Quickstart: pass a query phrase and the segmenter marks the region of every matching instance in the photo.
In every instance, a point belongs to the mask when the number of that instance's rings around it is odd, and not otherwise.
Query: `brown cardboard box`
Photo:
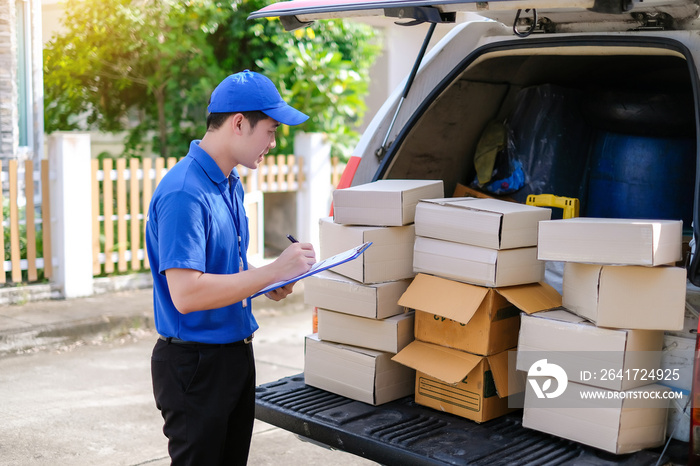
[[[551,219],[551,209],[532,206],[493,199],[479,199],[470,197],[431,199],[422,200],[416,207],[416,235],[493,249],[510,249],[537,246],[537,230],[539,221]]]
[[[426,273],[477,285],[499,287],[541,282],[544,278],[544,262],[537,259],[537,247],[533,247],[503,250],[498,250],[441,240],[416,236],[413,259],[413,270],[417,273]]]
[[[304,375],[306,384],[352,399],[374,405],[378,405],[413,394],[414,386],[415,372],[411,369],[391,360],[393,354],[359,347],[338,344],[320,340],[316,334],[305,337],[305,366]]]
[[[328,270],[305,279],[304,292],[304,302],[312,306],[372,319],[382,319],[404,313],[405,309],[396,302],[411,283],[410,279],[399,280],[373,284],[364,284]]]
[[[322,340],[362,347],[392,353],[396,353],[402,349],[414,339],[414,312],[409,312],[382,319],[371,319],[318,308],[318,337]]]
[[[682,221],[660,220],[610,219],[581,217],[568,219],[543,221],[539,223],[538,246],[538,256],[539,260],[629,265],[644,265],[653,266],[674,263],[681,259]]]
[[[365,284],[400,280],[413,277],[413,250],[415,239],[415,229],[413,224],[394,227],[360,226],[341,225],[333,222],[329,217],[320,219],[320,255],[322,260],[334,256],[360,244],[371,241],[373,244],[358,258],[333,268],[334,272]]]
[[[534,284],[495,289],[475,286],[425,274],[418,274],[399,301],[400,305],[416,310],[415,335],[416,339],[481,355],[491,355],[513,347],[517,345],[520,322],[520,311],[535,312],[556,307],[561,305],[561,295],[548,284]]]
[[[678,267],[608,266],[593,264],[565,263],[563,279],[563,307],[603,327],[639,329],[678,330],[683,328],[684,322],[686,291],[686,270]]]
[[[416,205],[420,199],[439,198],[444,196],[443,180],[406,180],[390,179],[377,181],[334,191],[333,195],[334,217],[335,223],[351,225],[386,226],[400,226],[409,224],[414,222],[415,211]]]
[[[612,391],[569,382],[564,394],[554,400],[544,400],[536,398],[534,390],[528,385],[526,391],[522,426],[528,428],[540,431],[595,447],[616,454],[624,454],[662,445],[665,439],[668,399],[644,397],[645,392],[666,392],[671,390],[658,384],[648,385],[635,389],[625,391],[624,396],[617,396]],[[590,394],[599,395],[601,398],[592,398]],[[589,397],[582,396],[582,392],[587,392]]]
[[[508,363],[508,351],[485,357],[415,340],[392,359],[416,370],[415,399],[416,403],[479,422],[484,422],[515,410],[509,406],[509,397],[514,396],[524,391],[524,379]]]
[[[658,381],[656,374],[660,367],[664,332],[657,330],[636,330],[601,328],[572,313],[562,309],[521,316],[521,326],[518,343],[517,362],[517,370],[528,372],[534,363],[546,358],[549,364],[555,364],[561,367],[566,373],[568,380],[591,386],[614,390],[625,390],[642,386]]]

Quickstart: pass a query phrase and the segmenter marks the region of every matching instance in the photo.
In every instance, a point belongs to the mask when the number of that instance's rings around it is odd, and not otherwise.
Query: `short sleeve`
[[[173,268],[181,268],[192,269],[204,272],[206,267],[206,234],[209,221],[207,210],[201,201],[190,194],[183,191],[176,191],[167,194],[159,200],[156,212],[157,219],[158,251],[160,259],[159,273],[163,273],[167,270]]]

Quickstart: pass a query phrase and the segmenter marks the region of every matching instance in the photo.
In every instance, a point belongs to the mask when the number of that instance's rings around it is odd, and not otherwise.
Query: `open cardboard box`
[[[416,235],[494,249],[510,249],[537,246],[537,230],[539,221],[551,219],[551,209],[537,207],[494,199],[479,199],[470,197],[461,198],[425,199],[417,204],[415,217]]]
[[[537,260],[537,247],[499,250],[424,237],[416,236],[413,258],[413,268],[416,273],[426,273],[477,285],[497,287],[541,282],[544,277],[545,262]]]
[[[325,259],[367,242],[373,243],[366,251],[357,258],[333,268],[334,272],[365,284],[399,280],[413,277],[413,251],[415,239],[415,229],[413,224],[402,226],[389,227],[341,225],[333,222],[331,217],[319,219],[320,253],[321,259]]]
[[[528,372],[534,363],[546,358],[549,364],[556,364],[564,370],[568,380],[591,386],[615,390],[625,390],[642,386],[658,381],[657,372],[660,367],[664,332],[657,330],[639,330],[600,328],[565,309],[540,312],[535,314],[521,316],[521,326],[518,343],[517,362],[517,370]]]
[[[397,303],[399,298],[405,291],[411,282],[410,279],[399,280],[373,284],[364,284],[328,270],[305,279],[304,288],[304,303],[312,306],[353,315],[375,319],[382,319],[404,313],[404,308]]]
[[[378,405],[413,394],[415,371],[390,359],[394,354],[353,346],[343,345],[320,340],[316,333],[305,338],[305,364],[304,375],[306,384],[318,388],[352,399],[372,405]]]
[[[392,353],[396,353],[402,349],[414,339],[414,312],[412,311],[383,319],[374,319],[356,316],[319,308],[318,313],[318,336],[321,340],[357,346]]]
[[[678,267],[608,266],[570,262],[565,264],[563,278],[563,307],[603,327],[639,329],[682,330],[684,323],[686,292],[686,270]]]
[[[516,373],[512,365],[508,363],[508,351],[485,357],[416,340],[410,344],[392,359],[416,370],[415,397],[416,403],[479,422],[484,422],[515,410],[518,403],[508,398],[517,396],[524,391],[524,380],[521,374]]]
[[[652,266],[675,263],[681,259],[682,231],[683,222],[670,220],[646,220],[593,218],[580,217],[560,220],[549,220],[540,222],[538,237],[538,256],[539,260],[629,265],[643,265]]]
[[[409,224],[414,222],[416,205],[420,199],[439,198],[444,197],[444,189],[442,180],[412,180],[386,179],[333,191],[334,223],[353,225],[384,226],[400,226]]]
[[[513,347],[517,345],[520,322],[520,311],[535,312],[561,306],[561,297],[557,291],[549,285],[544,283],[522,285],[504,288],[486,288],[419,273],[399,300],[399,305],[416,310],[415,335],[416,339],[482,355],[491,355]]]

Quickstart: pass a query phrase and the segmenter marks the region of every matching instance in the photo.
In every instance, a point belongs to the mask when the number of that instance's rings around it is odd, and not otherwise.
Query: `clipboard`
[[[372,242],[367,242],[358,246],[323,260],[315,263],[307,272],[287,280],[274,283],[264,288],[250,297],[253,298],[273,290],[326,270],[355,259],[361,255],[368,248],[372,245]]]

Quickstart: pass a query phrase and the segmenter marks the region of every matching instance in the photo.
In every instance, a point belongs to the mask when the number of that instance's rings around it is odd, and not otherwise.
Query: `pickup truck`
[[[481,424],[418,405],[409,397],[377,406],[373,406],[306,385],[302,374],[259,386],[256,393],[256,418],[331,448],[348,452],[385,465],[572,465],[603,466],[617,464],[634,466],[651,465],[688,464],[688,443],[672,439],[666,447],[623,455],[616,455],[577,443],[522,427],[522,412],[515,412]]]
[[[581,216],[683,219],[684,236],[697,242],[700,230],[697,176],[700,94],[698,67],[700,60],[700,8],[696,2],[681,0],[533,0],[529,1],[415,0],[293,0],[273,4],[250,15],[250,19],[278,16],[287,29],[303,27],[320,18],[381,15],[430,26],[412,72],[381,107],[356,147],[343,182],[346,187],[383,179],[441,179],[448,197],[458,186],[470,186],[475,179],[474,152],[483,131],[494,120],[507,122],[518,147],[526,185],[509,196],[522,203],[527,195],[546,193],[581,199]],[[256,418],[316,442],[385,464],[528,464],[629,465],[691,463],[700,452],[690,451],[688,442],[672,439],[659,448],[618,456],[554,436],[523,428],[520,411],[480,424],[415,404],[411,396],[375,407],[306,385],[302,374],[257,387]],[[458,23],[429,53],[425,51],[437,24]],[[691,247],[687,265],[689,286],[700,284],[697,256]],[[549,268],[544,278],[554,285],[562,277]],[[605,163],[620,171],[612,177],[599,171]],[[643,159],[632,147],[646,147],[649,158]],[[659,143],[680,144],[671,150],[661,151]],[[617,147],[606,153],[607,160],[600,160],[601,147]]]

